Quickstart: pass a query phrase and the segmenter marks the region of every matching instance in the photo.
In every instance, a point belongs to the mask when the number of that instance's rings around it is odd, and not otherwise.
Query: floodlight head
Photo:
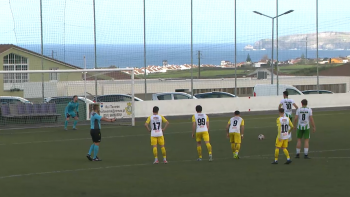
[[[294,11],[295,10],[290,10],[286,12],[283,14],[288,14]]]
[[[264,15],[262,13],[255,11],[253,11],[253,13],[261,15]]]

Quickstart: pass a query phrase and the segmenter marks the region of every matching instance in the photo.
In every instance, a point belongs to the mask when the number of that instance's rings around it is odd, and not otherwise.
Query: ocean
[[[115,66],[120,68],[131,67],[144,67],[144,55],[143,44],[119,45],[112,45],[100,44],[96,46],[97,52],[97,67],[104,67]],[[95,64],[94,45],[72,45],[44,44],[44,55],[60,60],[79,67],[84,67],[84,55],[86,58],[86,62],[87,68],[93,68]],[[190,44],[163,45],[151,45],[146,46],[146,65],[162,65],[163,60],[167,60],[168,64],[178,65],[191,63],[191,48]],[[200,51],[201,64],[220,65],[221,61],[224,60],[234,62],[234,44],[193,44],[193,63],[198,65],[198,51]],[[249,54],[253,62],[259,61],[263,56],[268,55],[269,59],[271,56],[271,49],[252,51],[243,51],[244,47],[248,44],[237,44],[237,62],[244,62]],[[279,50],[279,60],[284,61],[299,57],[303,54],[306,54],[305,48],[301,50]],[[350,50],[319,50],[319,58],[346,56],[350,55]],[[40,45],[18,45],[36,52],[40,54]],[[307,58],[316,58],[316,50],[307,50]],[[275,52],[274,59],[276,59],[276,50]]]

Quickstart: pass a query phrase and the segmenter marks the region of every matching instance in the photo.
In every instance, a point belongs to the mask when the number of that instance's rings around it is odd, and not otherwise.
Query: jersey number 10
[[[288,110],[291,110],[292,108],[292,104],[291,103],[287,103],[286,106]]]
[[[288,132],[288,130],[289,126],[287,125],[281,125],[282,133]]]

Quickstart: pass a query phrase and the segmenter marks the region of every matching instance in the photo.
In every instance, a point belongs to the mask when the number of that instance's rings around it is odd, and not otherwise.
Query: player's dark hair
[[[288,97],[288,91],[284,91],[283,94],[284,96]]]
[[[79,96],[75,95],[74,94],[73,99],[76,97],[77,97]]]
[[[280,113],[284,113],[284,109],[282,108],[280,108],[279,111]]]
[[[309,102],[305,99],[304,98],[301,102],[303,106],[306,106],[308,103]]]
[[[202,106],[201,105],[197,105],[196,108],[196,112],[202,112]]]
[[[240,115],[240,110],[239,112],[238,110],[233,113],[236,115]]]
[[[159,111],[159,107],[155,106],[153,108],[153,113],[158,113]]]
[[[93,105],[93,110],[95,110],[93,111],[98,110],[99,106],[100,105]]]

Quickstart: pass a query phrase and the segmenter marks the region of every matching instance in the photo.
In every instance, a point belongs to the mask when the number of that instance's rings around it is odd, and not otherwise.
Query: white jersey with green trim
[[[285,98],[286,99],[282,99],[280,103],[281,104],[283,109],[284,109],[285,114],[290,116],[291,114],[292,116],[292,107],[294,103],[294,100],[293,99]]]
[[[297,129],[302,130],[310,129],[310,116],[312,116],[312,109],[307,107],[302,107],[298,109],[297,108],[296,114],[298,117],[298,124]]]

